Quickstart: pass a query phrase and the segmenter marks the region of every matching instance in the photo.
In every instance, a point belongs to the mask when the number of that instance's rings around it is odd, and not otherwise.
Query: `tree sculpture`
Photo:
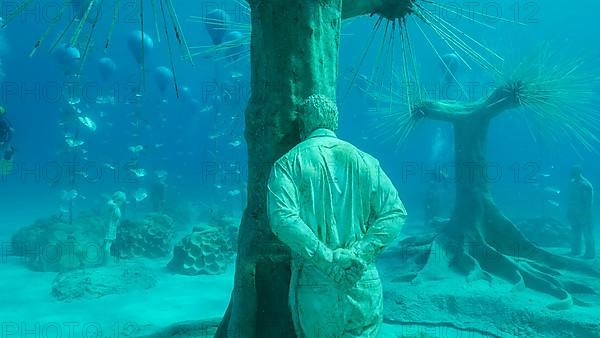
[[[551,66],[545,57],[522,64],[511,78],[489,95],[476,102],[466,103],[443,101],[422,101],[411,107],[408,117],[404,114],[396,115],[396,126],[400,130],[413,127],[418,120],[427,119],[450,122],[454,127],[455,162],[458,169],[456,179],[456,204],[451,220],[441,227],[435,235],[409,238],[403,242],[403,252],[416,259],[422,270],[410,277],[418,280],[428,276],[438,278],[445,275],[444,269],[450,268],[468,276],[469,280],[483,278],[490,281],[495,276],[513,283],[516,289],[526,287],[554,296],[560,300],[547,306],[552,309],[565,309],[574,304],[585,305],[583,301],[573,298],[571,293],[597,293],[592,288],[569,279],[560,270],[596,277],[600,277],[600,270],[589,262],[556,255],[540,248],[526,238],[520,231],[497,207],[492,196],[489,177],[486,177],[486,144],[489,125],[495,117],[513,108],[520,108],[531,117],[540,119],[542,130],[550,132],[552,136],[563,141],[573,136],[591,150],[600,130],[600,125],[597,113],[588,106],[597,77],[582,74],[582,63],[562,63],[558,66]]]

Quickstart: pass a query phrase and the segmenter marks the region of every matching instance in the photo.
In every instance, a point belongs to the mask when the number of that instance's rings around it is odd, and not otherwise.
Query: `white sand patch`
[[[154,272],[158,282],[155,288],[118,295],[111,295],[96,299],[61,302],[54,300],[50,294],[51,283],[57,273],[43,273],[30,271],[18,262],[19,258],[10,257],[2,266],[2,278],[0,282],[0,318],[13,329],[17,327],[22,331],[23,327],[34,330],[37,324],[41,330],[58,324],[64,332],[71,326],[82,331],[85,326],[89,329],[101,328],[105,335],[115,331],[117,327],[130,332],[147,333],[176,322],[218,317],[225,313],[233,285],[234,265],[230,265],[225,274],[213,276],[185,276],[173,274],[163,268],[168,260],[156,261],[144,260],[144,264]]]

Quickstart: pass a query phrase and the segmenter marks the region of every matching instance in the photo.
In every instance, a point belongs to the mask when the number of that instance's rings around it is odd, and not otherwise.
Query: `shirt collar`
[[[324,128],[319,128],[315,130],[308,135],[307,139],[317,137],[337,137],[335,133],[331,130]]]

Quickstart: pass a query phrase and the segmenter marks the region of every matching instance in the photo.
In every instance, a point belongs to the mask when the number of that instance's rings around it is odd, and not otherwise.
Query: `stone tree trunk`
[[[287,304],[290,275],[290,259],[288,250],[271,233],[266,210],[267,183],[272,163],[299,142],[299,135],[296,121],[299,104],[310,95],[317,92],[335,99],[337,74],[341,1],[331,1],[326,5],[321,5],[322,1],[251,1],[252,24],[251,55],[252,96],[245,113],[246,127],[245,136],[248,146],[249,172],[248,183],[248,204],[242,219],[239,236],[239,247],[232,298],[217,336],[224,337],[293,337],[293,326]]]

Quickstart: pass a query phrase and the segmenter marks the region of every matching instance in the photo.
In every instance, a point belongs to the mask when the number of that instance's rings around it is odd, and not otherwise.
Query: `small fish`
[[[213,185],[216,187],[214,188],[221,189],[222,187],[222,185],[218,184]]]
[[[550,193],[557,194],[557,195],[561,193],[562,192],[558,189],[553,187],[548,187],[544,188],[544,191]]]
[[[560,207],[560,205],[557,201],[551,200],[547,200],[547,203],[551,205],[551,206],[558,207],[556,208]]]
[[[110,170],[114,170],[115,168],[114,166],[108,163],[104,163],[104,166]]]
[[[139,189],[135,191],[137,192],[134,193],[134,197],[136,201],[136,202],[140,202],[144,200],[148,197],[148,194],[146,190],[142,188]]]
[[[81,123],[85,126],[92,131],[96,131],[97,127],[96,123],[88,117],[86,116],[79,116],[78,118]]]
[[[147,173],[145,169],[141,168],[136,168],[138,169],[131,169],[131,173],[132,171],[138,178],[145,177]]]
[[[241,142],[238,140],[234,140],[236,141],[229,142],[229,146],[230,145],[233,147],[237,147],[241,145]]]
[[[67,143],[68,147],[73,148],[78,147],[84,144],[85,142],[82,140],[78,140],[71,138],[66,138],[65,141]]]
[[[240,190],[230,190],[232,191],[228,191],[228,194],[231,196],[235,196],[240,194]]]
[[[162,170],[158,170],[153,173],[155,174],[157,178],[162,179],[166,177],[167,177],[168,173],[166,171]]]
[[[73,189],[72,190],[64,191],[62,193],[62,200],[65,201],[73,200],[79,196],[79,194],[77,190]]]
[[[77,171],[74,173],[82,177],[87,179],[88,178],[88,174],[86,172],[82,171]]]
[[[221,134],[212,134],[207,137],[211,140],[213,140],[218,138],[223,135]]]
[[[79,98],[71,98],[68,100],[68,104],[72,106],[80,103],[81,101],[81,99]]]
[[[213,105],[209,105],[207,106],[206,106],[200,110],[200,113],[206,113],[211,111],[215,108],[214,107]]]
[[[243,74],[240,72],[234,72],[236,71],[232,72],[230,76],[231,76],[232,79],[235,79],[243,77]]]
[[[127,149],[133,153],[137,153],[140,152],[145,149],[144,148],[142,145],[138,145],[134,146],[131,146]]]
[[[67,191],[63,191],[63,199],[66,200],[70,200],[76,198],[78,195],[78,191],[76,190],[69,190]]]

